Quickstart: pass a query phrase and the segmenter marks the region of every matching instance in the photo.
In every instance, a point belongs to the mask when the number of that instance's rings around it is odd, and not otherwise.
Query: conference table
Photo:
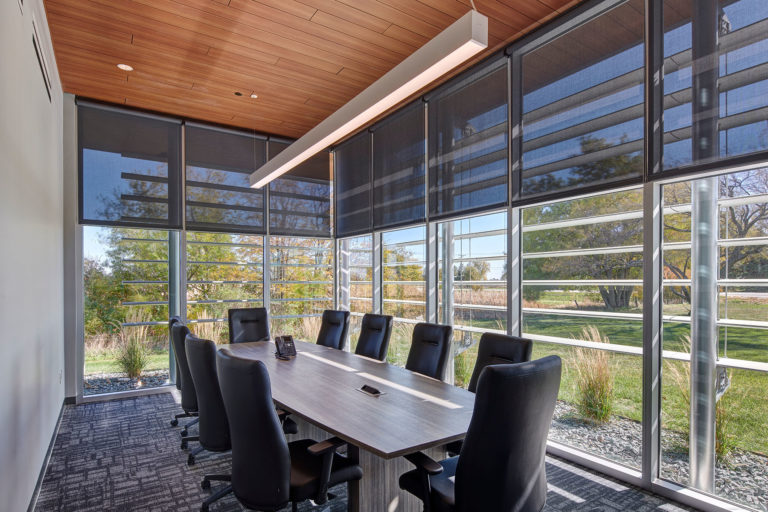
[[[271,382],[273,400],[280,408],[290,412],[299,425],[299,432],[288,439],[312,438],[320,442],[334,434],[347,442],[347,455],[360,464],[364,473],[361,481],[348,483],[348,511],[360,512],[421,511],[424,506],[415,497],[399,489],[398,479],[401,474],[415,468],[401,456],[422,450],[437,460],[445,456],[444,444],[465,437],[474,407],[474,393],[386,363],[312,343],[296,341],[297,355],[289,360],[281,360],[274,357],[275,343],[268,341],[226,345],[237,356],[261,361],[267,366]],[[373,386],[384,393],[379,396],[371,396],[359,390],[364,385]]]

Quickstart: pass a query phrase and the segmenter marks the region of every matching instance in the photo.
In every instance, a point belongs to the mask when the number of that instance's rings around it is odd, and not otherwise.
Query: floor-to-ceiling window
[[[438,316],[439,322],[453,325],[453,354],[454,358],[453,381],[456,386],[467,387],[477,358],[477,344],[483,332],[507,333],[507,250],[506,211],[441,223],[438,229],[438,284]]]
[[[169,363],[167,329],[169,310],[169,231],[86,226],[83,231],[84,349],[85,356],[83,394],[88,395],[123,391],[166,384],[169,378],[168,373]]]
[[[642,366],[643,325],[642,321],[643,233],[642,190],[633,189],[550,203],[522,209],[522,335],[535,340],[533,358],[556,354],[563,358],[564,368],[559,397],[550,439],[635,468],[641,465]]]
[[[387,361],[404,367],[411,344],[413,325],[426,319],[426,228],[422,226],[386,232],[381,234],[382,270],[382,306],[383,314],[394,316],[393,325]]]
[[[661,477],[764,510],[768,507],[764,484],[768,475],[768,453],[766,404],[768,400],[768,168],[756,169],[669,184],[663,187],[663,336]],[[691,467],[698,468],[692,476]]]

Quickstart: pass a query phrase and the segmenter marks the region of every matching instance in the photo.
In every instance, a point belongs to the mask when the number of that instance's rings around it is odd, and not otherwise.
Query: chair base
[[[211,481],[220,481],[231,482],[231,475],[205,475],[201,483],[201,488],[204,490],[210,489],[211,485]]]
[[[204,450],[203,446],[198,446],[195,448],[188,454],[187,465],[190,466],[194,465],[196,461],[195,462],[195,457]]]
[[[188,412],[184,412],[179,414],[176,414],[172,420],[170,421],[170,425],[174,427],[178,425],[179,423],[179,419],[183,418],[192,417],[196,417],[197,413]]]
[[[182,432],[181,430],[181,437],[188,436],[188,428],[192,426],[199,423],[199,417],[195,416],[193,420],[184,425]]]
[[[209,506],[223,497],[234,491],[231,485],[229,485],[219,490],[210,496],[202,503],[201,508],[201,512],[206,512],[209,510]]]
[[[186,437],[182,437],[181,444],[181,449],[184,449],[183,450],[188,448],[188,442],[191,441],[197,441],[199,440],[199,436],[184,436]]]

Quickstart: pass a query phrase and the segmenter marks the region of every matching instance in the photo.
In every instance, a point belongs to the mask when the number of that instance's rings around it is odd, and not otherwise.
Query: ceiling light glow
[[[250,175],[251,187],[260,188],[339,140],[352,133],[486,48],[488,43],[488,18],[473,9],[363,91],[281,152],[274,158]]]

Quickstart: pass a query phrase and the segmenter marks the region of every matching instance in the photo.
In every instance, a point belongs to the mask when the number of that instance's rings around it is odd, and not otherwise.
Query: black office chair
[[[205,450],[213,452],[225,452],[231,449],[229,426],[226,413],[222,399],[218,381],[215,356],[216,352],[216,345],[213,341],[201,339],[190,333],[186,337],[185,345],[190,374],[193,380],[196,393],[199,412],[199,440],[200,445],[190,452],[187,461],[188,465],[194,465],[196,455]]]
[[[440,380],[444,379],[448,361],[449,352],[451,345],[452,327],[446,325],[426,323],[417,323],[414,328],[412,338],[412,343],[406,363],[405,368],[412,371]]]
[[[316,344],[322,345],[340,350],[344,349],[346,343],[350,312],[348,311],[325,310],[322,315],[322,321]]]
[[[546,441],[553,415],[561,378],[561,362],[559,356],[549,356],[532,362],[487,366],[481,373],[472,417],[461,454],[438,463],[420,452],[405,457],[418,468],[402,475],[399,481],[400,487],[421,499],[426,512],[510,511],[535,512],[542,510],[546,501],[547,485],[545,466]]]
[[[486,332],[481,336],[478,347],[478,354],[473,372],[468,387],[469,392],[476,392],[477,383],[480,375],[485,367],[494,364],[503,364],[518,363],[530,361],[533,344],[531,340],[518,337]],[[450,455],[456,455],[460,453],[462,441],[456,441],[447,445],[447,450]]]
[[[270,335],[268,313],[266,308],[259,307],[257,308],[241,308],[228,310],[229,338],[229,343],[237,343],[261,341],[270,341]]]
[[[181,384],[181,406],[184,411],[182,414],[177,414],[171,422],[173,426],[178,425],[178,419],[186,417],[193,417],[193,420],[185,424],[181,432],[182,441],[181,446],[184,450],[188,445],[188,441],[193,441],[197,440],[197,436],[189,436],[188,431],[189,427],[199,422],[197,397],[193,381],[190,373],[186,355],[185,338],[190,332],[186,325],[180,322],[176,322],[171,330],[171,336],[177,368],[179,369],[179,381]]]
[[[287,442],[284,436],[272,402],[270,380],[265,366],[261,361],[238,358],[227,349],[222,349],[216,354],[220,387],[229,421],[232,445],[232,466],[231,485],[217,491],[203,503],[202,510],[207,510],[210,503],[232,491],[243,506],[257,510],[278,510],[290,501],[295,512],[298,502],[311,499],[320,504],[327,502],[327,488],[344,482],[361,479],[363,469],[335,451],[346,443],[335,437],[319,443],[309,439]],[[203,488],[210,486],[210,481],[204,479]]]
[[[180,316],[175,315],[170,317],[169,322],[169,341],[172,346],[172,330],[173,326],[177,323],[181,323],[182,321]],[[175,385],[178,390],[181,390],[181,384],[180,369],[177,363],[175,366]],[[171,422],[172,426],[176,426],[178,424],[178,420],[174,418]]]
[[[360,333],[355,351],[356,354],[383,361],[386,359],[387,353],[392,327],[392,323],[393,317],[388,315],[365,314],[362,319]]]

